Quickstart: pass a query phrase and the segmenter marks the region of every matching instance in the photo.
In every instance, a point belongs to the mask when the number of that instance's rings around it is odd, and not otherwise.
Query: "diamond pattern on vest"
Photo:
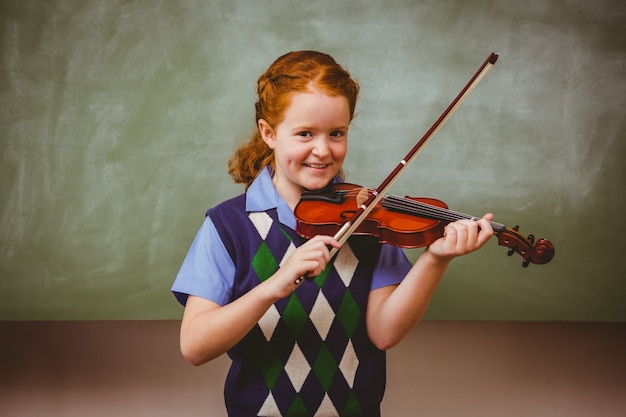
[[[343,374],[350,387],[353,388],[354,381],[359,361],[353,346],[352,341],[350,341],[347,346],[340,363],[339,368]]]
[[[262,239],[265,240],[271,228],[273,221],[271,217],[265,212],[251,212],[249,215],[250,220],[254,225]]]
[[[326,340],[326,338],[335,318],[334,312],[328,301],[321,290],[316,299],[314,306],[309,315],[309,319],[312,321],[318,332],[322,340]]]
[[[284,365],[269,347],[269,344],[264,346],[258,346],[257,354],[259,359],[260,369],[266,384],[269,389],[273,389],[276,383],[281,375]]]
[[[349,291],[346,291],[337,312],[339,320],[343,326],[347,334],[351,337],[355,329],[360,316],[360,310],[357,305],[356,302]]]
[[[262,331],[267,341],[271,340],[271,338],[278,323],[281,317],[275,305],[272,305],[259,321],[258,324]]]
[[[313,371],[322,385],[324,389],[328,392],[329,389],[337,370],[338,365],[326,344],[323,344],[313,365]]]
[[[275,272],[278,267],[278,263],[272,254],[269,248],[265,242],[263,242],[257,251],[252,261],[252,266],[260,280],[260,281],[264,281],[268,278]]]
[[[285,370],[296,392],[300,392],[306,378],[310,372],[311,368],[302,352],[297,344],[295,344],[291,354],[285,366]]]
[[[334,417],[340,415],[336,409],[327,394],[326,394],[323,399],[314,416],[315,417]]]
[[[291,332],[292,336],[297,339],[300,335],[308,319],[308,315],[298,298],[295,292],[293,292],[290,297],[287,305],[283,313],[283,317],[287,317],[291,318],[285,323]]]
[[[258,416],[267,417],[281,417],[282,415],[276,403],[274,398],[270,392],[264,403],[259,411]]]
[[[331,265],[311,282],[304,282],[307,288],[294,291],[287,300],[282,300],[271,307],[260,320],[258,324],[267,345],[254,347],[260,363],[260,369],[268,389],[267,395],[258,412],[258,416],[301,415],[332,416],[356,413],[362,409],[352,390],[359,365],[359,360],[351,339],[361,315],[361,311],[350,291],[349,287],[359,262],[348,243],[343,245],[333,264],[339,278],[334,277],[334,284],[327,288],[326,284],[331,270]],[[250,213],[249,217],[262,240],[253,256],[252,267],[260,282],[270,278],[296,248],[289,234],[279,228],[289,242],[284,253],[274,253],[268,244],[273,227],[278,226],[267,213]],[[346,395],[339,405],[332,396],[337,389]],[[291,350],[284,351],[284,340],[291,340]],[[317,292],[311,292],[311,286],[317,286]],[[276,350],[280,345],[283,352]]]
[[[356,270],[358,263],[358,258],[354,254],[348,245],[344,245],[338,253],[336,259],[334,263],[334,267],[344,283],[345,287],[349,287],[353,276]]]

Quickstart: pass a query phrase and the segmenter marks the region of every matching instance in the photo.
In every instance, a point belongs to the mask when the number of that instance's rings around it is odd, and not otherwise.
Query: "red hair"
[[[298,51],[288,53],[278,58],[258,80],[257,86],[258,100],[255,104],[256,114],[256,123],[262,118],[274,128],[280,124],[287,109],[291,102],[291,97],[294,93],[309,92],[315,89],[324,91],[331,95],[344,96],[348,99],[351,120],[353,119],[360,86],[331,56],[317,51]],[[265,144],[257,128],[248,142],[238,148],[228,163],[229,173],[235,182],[246,184],[246,189],[256,177],[266,166],[274,163],[274,152]]]

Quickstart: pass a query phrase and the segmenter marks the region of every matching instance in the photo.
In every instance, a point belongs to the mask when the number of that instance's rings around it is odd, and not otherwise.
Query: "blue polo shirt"
[[[232,291],[235,272],[235,266],[216,229],[210,218],[206,217],[195,238],[189,250],[172,287],[172,292],[181,304],[185,305],[189,295],[199,296],[223,306],[232,301]],[[296,222],[293,212],[274,187],[269,168],[265,168],[258,176],[246,191],[246,212],[259,212],[276,208],[280,223],[292,229],[296,230]],[[370,290],[400,283],[412,266],[402,249],[388,244],[383,244],[373,274],[373,278]]]

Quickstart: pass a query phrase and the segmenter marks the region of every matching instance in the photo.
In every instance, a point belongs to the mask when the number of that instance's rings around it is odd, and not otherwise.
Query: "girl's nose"
[[[317,156],[326,156],[330,153],[329,140],[329,139],[324,136],[321,136],[316,139],[313,150],[311,151]]]

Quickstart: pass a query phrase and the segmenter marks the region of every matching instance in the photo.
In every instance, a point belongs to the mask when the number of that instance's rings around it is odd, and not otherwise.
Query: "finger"
[[[480,231],[480,227],[478,222],[472,222],[472,224],[468,225],[467,228],[468,233],[467,237],[467,241],[465,242],[466,246],[466,249],[473,250],[478,239],[479,231]]]
[[[326,263],[330,260],[330,254],[328,246],[323,242],[317,242],[316,244],[311,246],[308,251],[305,257],[308,260]]]
[[[449,254],[453,254],[457,252],[457,246],[460,238],[462,238],[461,233],[459,229],[458,224],[450,223],[445,227],[444,232],[444,242],[443,240],[444,245],[443,247]]]
[[[334,237],[326,235],[319,235],[314,237],[312,240],[315,239],[324,243],[325,245],[337,248],[340,248],[341,246],[337,240]]]
[[[303,244],[296,252],[297,256],[292,259],[295,264],[299,264],[303,271],[301,275],[294,280],[294,285],[298,286],[301,285],[304,279],[310,279],[322,273],[331,259],[330,250],[330,246],[339,249],[341,246],[338,241],[331,236],[325,235],[317,235]]]
[[[463,221],[455,222],[453,226],[456,231],[455,251],[458,253],[464,252],[466,247],[472,236],[473,222]]]
[[[339,249],[341,246],[337,240],[330,236],[315,236],[318,238],[315,242],[311,242],[310,251],[316,249],[320,251],[319,253],[313,252],[310,254],[314,257],[318,256],[316,255],[322,256],[325,263],[329,262],[331,258],[331,249],[335,248]]]
[[[314,278],[321,273],[320,262],[316,260],[310,260],[306,262],[305,271],[294,280],[294,285],[297,286],[301,285],[305,279],[310,281],[314,279]]]
[[[492,232],[489,224],[486,220],[480,219],[475,220],[461,220],[453,223],[452,228],[455,232],[455,237],[456,239],[454,247],[455,253],[458,255],[466,254],[475,250],[481,246],[484,239],[483,235],[487,234],[489,237]],[[487,229],[483,233],[483,226]]]
[[[491,220],[492,221],[494,217],[492,213],[486,213],[478,222],[480,227],[481,235],[486,236],[487,239],[493,235],[495,233],[491,224]]]
[[[477,222],[479,226],[481,232],[483,232],[486,234],[492,235],[494,232],[490,222],[491,221],[484,217]]]

